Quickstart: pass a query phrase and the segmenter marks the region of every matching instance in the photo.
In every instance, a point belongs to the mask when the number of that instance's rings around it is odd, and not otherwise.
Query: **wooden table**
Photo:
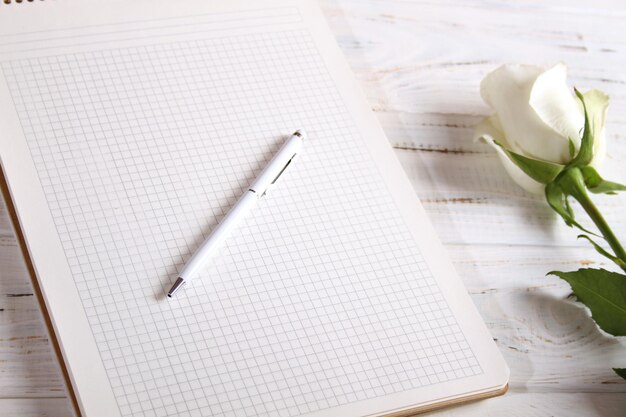
[[[626,2],[597,0],[514,1],[391,1],[323,0],[321,4],[339,43],[458,270],[511,369],[510,391],[506,396],[435,413],[442,416],[626,416],[626,384],[611,372],[611,366],[626,367],[626,345],[600,332],[582,307],[569,298],[570,288],[560,280],[544,275],[551,270],[573,270],[584,266],[611,267],[583,242],[576,242],[576,232],[563,225],[540,198],[529,196],[508,179],[491,149],[471,141],[472,128],[487,111],[478,94],[480,78],[504,61],[550,65],[560,60],[569,64],[571,83],[581,89],[600,88],[612,98],[608,124],[609,158],[602,170],[608,178],[626,182]],[[70,416],[58,368],[4,207],[0,211],[0,416]],[[601,198],[598,203],[615,230],[626,242],[626,196]]]

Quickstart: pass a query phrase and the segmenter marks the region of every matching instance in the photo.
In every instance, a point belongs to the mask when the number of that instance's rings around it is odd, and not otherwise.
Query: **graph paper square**
[[[1,68],[9,85],[36,169],[106,372],[122,416],[294,416],[483,373],[377,170],[308,32],[296,30],[103,50],[2,62]],[[163,297],[181,267],[291,132],[304,127],[311,137],[299,159],[190,286],[171,301]]]

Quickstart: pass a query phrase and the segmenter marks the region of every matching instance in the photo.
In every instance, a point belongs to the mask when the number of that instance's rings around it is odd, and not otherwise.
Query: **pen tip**
[[[186,282],[183,278],[179,277],[177,279],[169,291],[168,290],[167,296],[170,298],[183,287]]]

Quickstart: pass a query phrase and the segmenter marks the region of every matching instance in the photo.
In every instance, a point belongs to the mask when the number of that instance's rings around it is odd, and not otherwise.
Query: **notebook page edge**
[[[58,344],[58,352],[61,356],[64,372],[68,377],[65,382],[72,391],[72,397],[76,399],[77,410],[83,415],[119,416],[118,408],[95,345],[74,283],[57,235],[40,185],[26,147],[25,140],[5,79],[0,77],[0,106],[6,110],[0,120],[0,150],[4,183],[6,184],[7,204],[13,208],[15,215],[12,219],[14,230],[23,238],[24,246],[22,252],[32,274],[31,279],[43,304],[39,307],[47,313],[45,318],[50,324],[49,330]],[[84,384],[80,382],[95,380],[95,384]]]
[[[30,256],[26,242],[24,233],[22,232],[16,210],[12,200],[11,194],[4,170],[4,166],[0,157],[0,192],[4,200],[11,222],[13,230],[18,246],[23,257],[31,284],[36,297],[40,313],[44,321],[45,327],[54,352],[54,357],[58,362],[59,369],[62,374],[63,385],[70,401],[72,410],[76,416],[80,416],[81,414],[79,401],[72,385],[72,379],[70,375],[69,370],[66,366],[60,343],[55,331],[45,298],[41,289],[39,281],[35,272],[34,265]]]

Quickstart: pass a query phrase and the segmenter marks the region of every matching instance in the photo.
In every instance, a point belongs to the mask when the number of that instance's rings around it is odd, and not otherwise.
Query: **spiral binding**
[[[36,0],[0,0],[0,1],[5,4],[20,3],[33,2]],[[45,1],[43,0],[37,0],[40,1]]]

